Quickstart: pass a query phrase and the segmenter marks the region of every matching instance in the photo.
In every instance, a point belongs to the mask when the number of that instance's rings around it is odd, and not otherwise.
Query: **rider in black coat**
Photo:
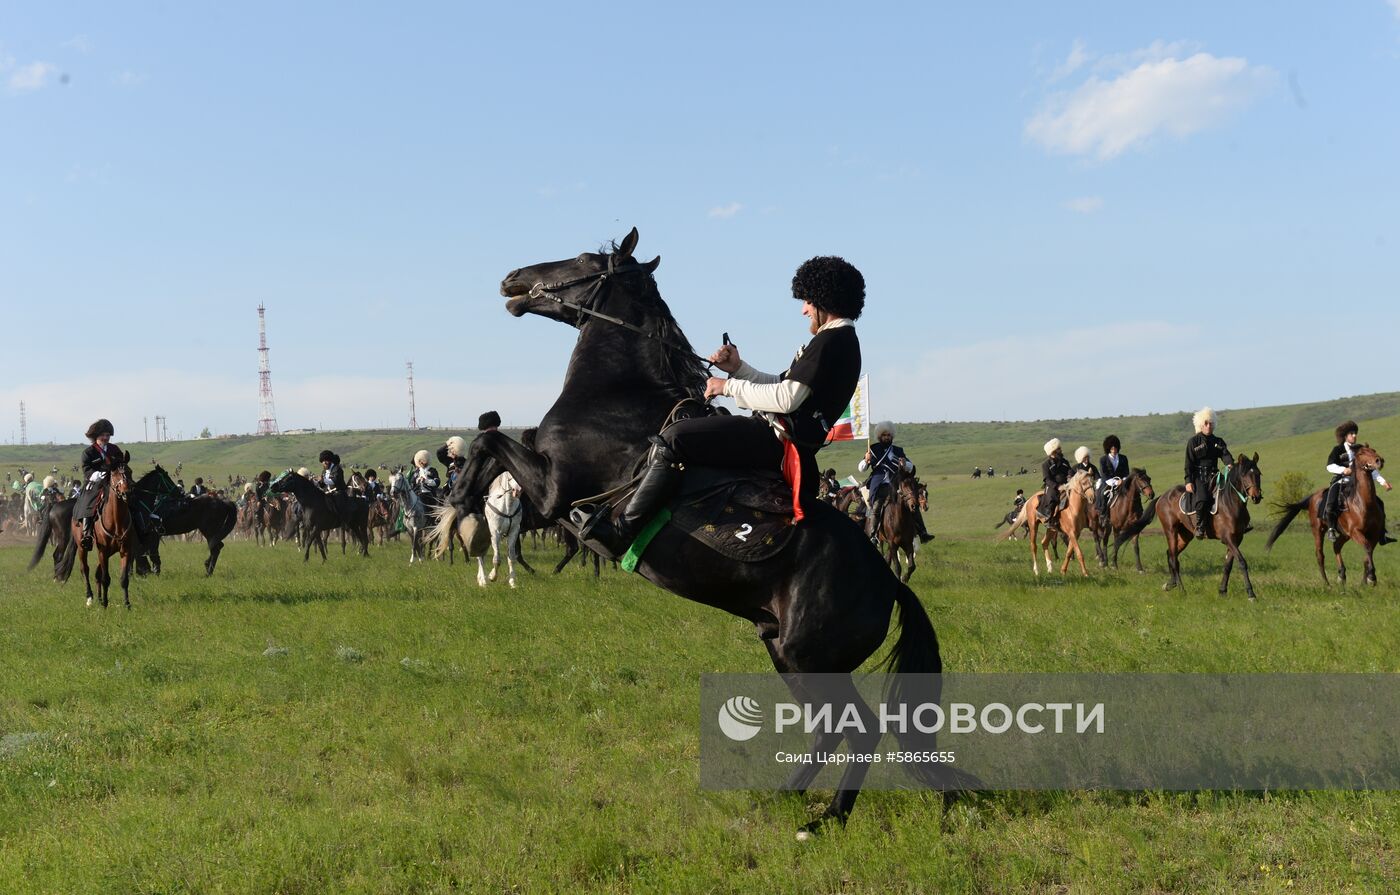
[[[73,518],[82,522],[81,540],[83,549],[88,550],[92,549],[93,508],[98,496],[106,491],[108,474],[126,462],[126,455],[120,447],[109,441],[115,430],[111,422],[104,418],[96,421],[87,429],[85,436],[92,442],[83,451],[80,463],[84,485],[74,506]]]
[[[1199,538],[1206,538],[1206,519],[1210,514],[1213,505],[1212,494],[1219,462],[1223,462],[1227,468],[1233,465],[1234,459],[1224,440],[1214,435],[1215,415],[1211,407],[1204,407],[1194,415],[1193,422],[1196,432],[1187,443],[1185,457],[1185,477],[1189,511],[1195,514],[1195,535]]]

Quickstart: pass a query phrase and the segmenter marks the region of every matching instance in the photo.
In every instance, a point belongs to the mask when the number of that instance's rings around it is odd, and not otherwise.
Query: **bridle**
[[[555,283],[536,282],[527,293],[530,298],[545,298],[580,314],[599,319],[640,335],[673,351],[691,356],[705,365],[707,369],[713,369],[713,363],[689,349],[629,322],[597,310],[593,307],[612,278],[626,274],[648,270],[646,266],[633,261],[617,264],[614,254],[609,254],[607,269],[598,272]],[[573,301],[557,293],[590,283],[580,302]]]

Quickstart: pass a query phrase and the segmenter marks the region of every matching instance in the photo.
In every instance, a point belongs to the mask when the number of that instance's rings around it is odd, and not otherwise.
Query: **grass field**
[[[62,587],[22,569],[30,551],[12,540],[0,550],[0,892],[569,892],[1388,892],[1400,890],[1400,795],[1392,793],[1005,793],[979,796],[947,808],[930,794],[865,793],[848,828],[803,847],[791,836],[829,797],[705,792],[698,788],[698,683],[701,672],[769,670],[749,625],[617,573],[525,577],[519,590],[476,588],[461,565],[407,568],[403,546],[304,566],[293,550],[232,543],[212,580],[199,574],[202,544],[167,544],[165,577],[133,583],[134,612],[84,610],[80,581]],[[991,544],[992,527],[1017,487],[1036,490],[1038,476],[971,481],[971,465],[1033,465],[1050,434],[1095,448],[1107,430],[1123,435],[1127,454],[1163,488],[1180,479],[1182,420],[1145,416],[1104,421],[903,426],[900,436],[931,486],[930,526],[940,537],[923,553],[913,584],[937,625],[949,671],[1400,672],[1400,562],[1378,550],[1379,588],[1361,588],[1355,548],[1351,589],[1323,589],[1301,523],[1266,555],[1267,505],[1244,545],[1261,599],[1247,603],[1237,572],[1229,598],[1216,597],[1221,548],[1195,545],[1184,555],[1185,591],[1163,594],[1163,542],[1151,528],[1142,543],[1148,574],[1094,571],[1090,580],[1032,580],[1025,543]],[[1222,414],[1221,432],[1236,451],[1259,451],[1266,493],[1283,472],[1301,471],[1320,486],[1333,416],[1363,416],[1363,436],[1382,450],[1400,443],[1399,395]],[[350,462],[392,461],[445,435],[402,431],[161,445],[162,463],[185,455],[186,479],[302,464],[327,442]],[[0,466],[58,462],[75,448],[0,448]],[[863,445],[836,445],[822,462],[850,473]],[[558,553],[543,547],[534,558],[546,569]]]
[[[0,892],[1320,892],[1393,892],[1400,888],[1400,795],[1392,793],[1009,793],[978,796],[947,809],[933,795],[867,792],[847,829],[802,846],[792,832],[830,797],[701,791],[698,786],[698,679],[703,671],[767,671],[767,658],[747,624],[617,573],[527,577],[519,589],[477,589],[462,566],[407,567],[402,546],[305,566],[293,550],[232,543],[212,580],[199,574],[202,544],[167,544],[164,578],[135,580],[132,611],[83,609],[80,581],[63,587],[23,570],[28,548],[0,549]],[[1030,577],[1024,543],[989,543],[1009,483],[935,478],[933,528],[938,534],[912,581],[938,628],[949,671],[1400,671],[1400,555],[1378,551],[1380,587],[1324,591],[1300,528],[1265,555],[1260,531],[1244,542],[1261,599],[1217,598],[1220,546],[1195,546],[1185,555],[1186,593],[1163,594],[1162,539],[1144,538],[1146,577],[1126,571],[1038,583]],[[1273,456],[1314,457],[1317,438],[1266,443]],[[535,566],[549,568],[555,552],[541,548]]]

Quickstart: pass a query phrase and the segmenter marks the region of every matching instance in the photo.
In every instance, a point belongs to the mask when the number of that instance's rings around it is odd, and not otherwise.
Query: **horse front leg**
[[[1345,536],[1340,536],[1333,543],[1333,548],[1337,569],[1336,573],[1340,584],[1345,585],[1347,580],[1346,568],[1342,554],[1342,549],[1346,540]]]
[[[1136,564],[1136,571],[1140,574],[1145,574],[1145,569],[1141,561],[1139,536],[1134,536],[1132,543],[1133,543],[1134,552]]]
[[[1227,551],[1223,567],[1223,576],[1219,588],[1219,595],[1227,595],[1229,578],[1232,570],[1235,558],[1235,553],[1229,549],[1229,546],[1227,542]]]
[[[1374,587],[1378,585],[1373,559],[1373,555],[1374,544],[1368,541],[1362,543],[1365,559],[1365,576],[1364,581],[1370,584]]]
[[[94,596],[88,559],[88,552],[79,547],[78,552],[80,567],[84,578],[86,591],[86,606],[91,607],[93,603]],[[75,539],[79,536],[75,535]]]

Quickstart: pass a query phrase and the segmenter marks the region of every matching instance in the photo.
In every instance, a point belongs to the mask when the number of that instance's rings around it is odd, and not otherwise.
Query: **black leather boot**
[[[593,542],[604,549],[610,559],[621,559],[642,529],[676,492],[681,481],[681,472],[677,467],[674,453],[664,440],[654,436],[642,478],[623,513],[615,521],[606,507],[587,513],[581,512],[582,508],[576,509],[571,515],[578,526],[579,538]]]
[[[1197,506],[1195,513],[1195,537],[1199,539],[1207,539],[1206,524],[1206,518],[1209,511],[1207,507],[1202,504]]]
[[[1336,528],[1337,520],[1337,495],[1338,487],[1334,486],[1329,487],[1324,503],[1323,515],[1326,528],[1326,538],[1330,541],[1335,541],[1339,534]]]
[[[80,545],[83,550],[90,551],[93,549],[93,532],[94,518],[90,516],[82,520],[81,541]]]
[[[935,538],[927,531],[925,523],[921,513],[915,510],[914,517],[918,536],[921,543],[927,543]]]

